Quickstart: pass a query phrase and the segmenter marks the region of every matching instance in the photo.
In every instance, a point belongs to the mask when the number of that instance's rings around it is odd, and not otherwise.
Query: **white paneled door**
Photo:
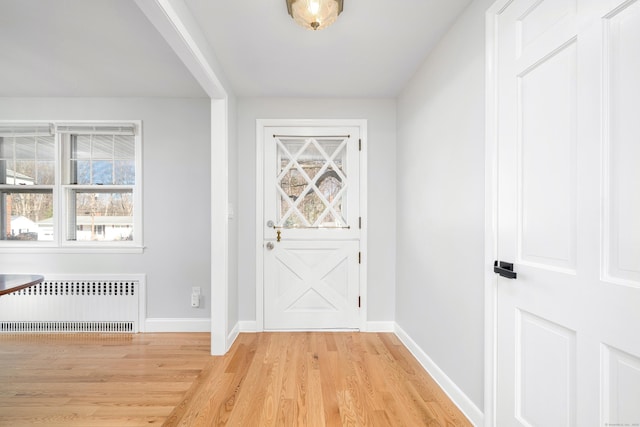
[[[497,277],[497,397],[496,420],[497,426],[640,426],[640,0],[502,0],[503,7],[494,20],[497,117],[497,253],[500,261],[513,263],[517,278]]]
[[[320,126],[316,127],[266,127],[263,136],[264,172],[263,258],[264,262],[264,328],[268,330],[357,329],[359,324],[360,188],[359,127]]]

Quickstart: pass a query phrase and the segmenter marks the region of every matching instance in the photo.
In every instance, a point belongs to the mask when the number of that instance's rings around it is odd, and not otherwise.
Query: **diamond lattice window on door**
[[[276,140],[279,170],[276,182],[279,199],[277,227],[286,228],[342,228],[348,226],[346,211],[346,194],[348,187],[346,167],[346,148],[349,137],[297,137],[279,136]]]

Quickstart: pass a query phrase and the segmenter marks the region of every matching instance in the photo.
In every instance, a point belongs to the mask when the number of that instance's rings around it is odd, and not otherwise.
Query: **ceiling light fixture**
[[[323,29],[331,25],[336,19],[343,9],[343,0],[286,0],[288,12],[299,25],[311,30],[318,30]]]

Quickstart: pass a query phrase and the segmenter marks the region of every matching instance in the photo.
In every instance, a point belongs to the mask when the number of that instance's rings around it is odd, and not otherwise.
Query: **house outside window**
[[[80,122],[14,123],[0,122],[0,247],[27,247],[140,248],[142,243],[141,162],[141,122]]]

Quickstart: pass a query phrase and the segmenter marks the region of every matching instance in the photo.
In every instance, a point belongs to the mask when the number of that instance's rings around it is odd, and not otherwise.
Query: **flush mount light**
[[[318,30],[326,28],[334,22],[343,9],[343,0],[286,0],[288,12],[299,25],[311,30]]]

